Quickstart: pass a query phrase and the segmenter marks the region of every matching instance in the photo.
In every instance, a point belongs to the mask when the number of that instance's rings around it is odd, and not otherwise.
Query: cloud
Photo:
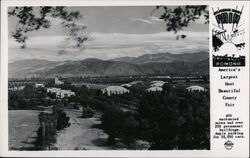
[[[153,16],[148,16],[150,17],[142,18],[132,18],[131,21],[140,22],[147,24],[157,24],[165,21],[162,19],[157,18],[159,17]],[[202,15],[198,17],[199,18],[194,21],[191,21],[191,23],[201,24],[205,24],[206,20],[207,21],[204,15]]]
[[[132,18],[131,21],[142,22],[142,23],[151,24],[156,24],[163,21],[164,20],[157,18],[159,17],[152,16],[150,16],[146,18]]]
[[[157,18],[159,17],[154,16],[150,16],[146,18],[132,18],[131,21],[140,22],[147,24],[157,24],[165,21],[162,19]],[[205,24],[206,20],[207,21],[204,15],[199,16],[196,20],[195,18],[195,21],[191,21],[191,23],[200,24]]]
[[[159,17],[154,16],[149,16],[149,19],[152,21],[161,22],[165,21],[162,19],[157,18]]]
[[[208,50],[209,44],[207,38],[209,33],[205,32],[193,32],[181,32],[179,33],[187,35],[187,38],[182,40],[175,40],[177,34],[166,32],[151,34],[133,34],[111,33],[92,33],[92,40],[86,42],[84,50],[75,49],[70,46],[70,43],[64,43],[66,36],[44,36],[30,37],[27,41],[27,48],[21,49],[19,45],[12,39],[9,40],[9,61],[12,61],[28,59],[41,59],[58,61],[69,60],[81,60],[87,58],[98,58],[106,60],[108,59],[125,56],[136,57],[145,54],[149,54],[170,52],[175,54],[182,53],[192,53],[196,52],[200,50]]]
[[[148,24],[157,24],[155,22],[147,19],[139,18],[132,18],[131,21],[140,22]]]

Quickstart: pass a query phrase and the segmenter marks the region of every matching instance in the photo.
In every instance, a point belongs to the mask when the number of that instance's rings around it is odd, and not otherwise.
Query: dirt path
[[[110,149],[109,147],[105,146],[106,140],[107,142],[108,135],[103,132],[103,130],[93,127],[93,125],[101,124],[100,123],[100,114],[95,114],[94,117],[90,118],[82,118],[78,117],[82,115],[80,111],[72,110],[67,110],[66,112],[69,117],[70,117],[70,121],[71,125],[67,128],[57,133],[57,142],[54,146],[58,148],[58,150],[105,150]]]

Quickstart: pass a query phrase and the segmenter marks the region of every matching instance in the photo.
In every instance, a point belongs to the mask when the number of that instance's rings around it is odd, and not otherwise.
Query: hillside
[[[177,54],[177,55],[169,53],[151,54],[147,54],[134,58],[125,57],[123,58],[108,60],[102,60],[93,58],[89,58],[84,60],[76,61],[66,61],[58,62],[43,60],[28,60],[15,62],[9,64],[9,78],[40,77],[50,77],[61,76],[65,77],[80,76],[117,76],[138,75],[161,74],[167,75],[172,74],[207,74],[209,69],[208,53],[200,52],[199,53],[187,54]]]

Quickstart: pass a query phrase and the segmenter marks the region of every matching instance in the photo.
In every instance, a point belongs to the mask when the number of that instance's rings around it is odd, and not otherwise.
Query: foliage
[[[209,149],[210,144],[209,139],[209,97],[208,92],[189,92],[184,89],[182,90],[178,90],[171,85],[165,84],[163,87],[163,92],[161,93],[150,92],[141,94],[139,105],[137,110],[133,112],[129,111],[124,111],[119,105],[115,104],[109,107],[104,113],[101,120],[102,122],[102,127],[109,135],[109,144],[116,143],[117,139],[128,145],[139,139],[146,141],[150,143],[150,149],[155,150],[191,149]]]
[[[169,31],[174,31],[175,33],[180,30],[184,27],[188,27],[191,21],[195,21],[196,20],[200,18],[198,17],[204,16],[206,21],[204,22],[207,23],[209,22],[209,14],[208,7],[205,5],[194,5],[196,6],[190,5],[186,5],[188,6],[180,6],[173,8],[165,6],[156,6],[156,10],[163,9],[163,13],[158,17],[166,22],[166,30]],[[181,37],[184,38],[185,38],[185,36]]]
[[[32,85],[26,85],[26,86],[23,90],[15,91],[9,91],[8,102],[9,106],[9,109],[17,110],[20,109],[24,110],[25,109],[36,109],[40,106],[48,106],[56,104],[54,103],[56,102],[52,100],[47,98],[49,95],[48,93],[47,95],[46,89],[42,88],[36,88]]]
[[[104,113],[101,119],[102,123],[102,127],[109,135],[109,142],[110,144],[115,143],[115,138],[120,138],[122,139],[124,143],[128,144],[132,142],[138,135],[138,133],[137,128],[139,124],[138,123],[131,112],[124,112],[119,109],[119,108],[114,107],[112,108],[111,108]]]
[[[205,92],[188,92],[184,87],[178,88],[173,86],[173,83],[163,84],[163,91],[158,93],[152,92],[145,92],[145,87],[139,87],[135,86],[130,88],[130,93],[126,94],[108,96],[99,92],[99,90],[89,89],[84,86],[80,87],[69,86],[63,87],[76,92],[76,96],[68,98],[68,100],[62,100],[61,104],[69,102],[80,103],[84,108],[82,112],[83,118],[92,117],[93,111],[97,110],[103,113],[101,120],[101,127],[109,136],[108,143],[113,144],[119,141],[127,145],[128,147],[137,140],[142,140],[148,142],[150,145],[150,149],[161,150],[167,150],[180,149],[184,150],[189,149],[209,149],[210,144],[209,131],[209,122],[210,118],[209,109],[209,91]],[[46,105],[53,104],[45,102],[42,104],[33,100],[40,101],[47,95],[43,88],[38,89],[28,85],[24,90],[14,92],[10,91],[9,96],[9,102],[10,106],[17,109],[30,108],[38,104]],[[58,108],[53,111],[57,111],[57,130],[59,130],[69,126],[69,117],[67,117],[65,112],[64,112]],[[54,104],[58,104],[56,101]]]
[[[93,117],[94,113],[94,111],[89,107],[84,107],[82,112],[82,116],[80,117],[85,118],[89,118]]]
[[[35,145],[38,150],[41,149],[42,150],[44,144],[43,139],[43,134],[42,127],[40,126],[37,131],[36,134],[37,132],[37,137],[34,143]]]
[[[47,93],[48,97],[50,97],[52,99],[56,99],[56,93],[52,93],[51,92]]]
[[[208,24],[209,22],[209,13],[208,6],[204,5],[187,5],[185,6],[179,6],[174,8],[165,6],[156,6],[155,11],[154,9],[152,13],[153,13],[157,10],[163,10],[159,18],[160,19],[164,20],[166,25],[166,30],[169,31],[173,31],[176,33],[184,28],[189,26],[191,22],[193,22],[203,16],[204,16],[205,20],[204,24]],[[188,36],[183,34],[181,35],[177,35],[176,39],[183,39],[187,37]]]
[[[40,112],[39,116],[40,126],[37,132],[37,137],[35,143],[35,144],[38,149],[45,150],[48,148],[50,150],[52,146],[51,145],[56,142],[56,134],[57,130],[61,130],[69,126],[70,126],[69,119],[69,118],[66,114],[61,107],[60,103],[59,105],[54,105],[52,111],[52,113],[44,112]]]
[[[167,94],[148,93],[141,102],[138,111],[140,122],[141,139],[148,141],[151,145],[151,149],[165,150],[178,149],[209,149],[209,97],[207,92],[185,92],[180,95],[175,92],[167,92]],[[172,91],[176,91],[173,88]]]
[[[65,128],[70,126],[69,120],[71,119],[68,117],[64,111],[59,111],[57,115],[57,130],[61,130]]]
[[[83,47],[83,43],[88,39],[87,35],[85,32],[87,26],[81,23],[83,19],[82,15],[77,11],[68,11],[67,7],[59,6],[61,7],[54,7],[42,6],[40,7],[16,7],[12,10],[7,13],[9,14],[7,15],[16,17],[18,20],[18,24],[15,31],[11,33],[13,37],[14,37],[17,42],[22,44],[22,48],[26,48],[26,40],[28,39],[27,34],[28,32],[35,31],[42,29],[46,29],[51,27],[51,22],[54,18],[58,18],[62,20],[61,24],[63,28],[65,28],[68,33],[69,37],[67,40],[73,39],[72,40],[76,42],[75,46],[81,48]]]
[[[82,105],[104,112],[101,119],[101,127],[109,136],[108,143],[111,144],[117,143],[117,141],[121,141],[128,146],[136,140],[140,139],[150,143],[150,149],[164,150],[181,149],[209,149],[209,92],[189,92],[182,88],[180,89],[174,88],[172,84],[165,84],[163,87],[163,91],[158,93],[153,92],[149,93],[145,93],[145,88],[130,88],[130,93],[121,95],[114,95],[108,96],[104,94],[97,92],[99,90],[93,90],[82,87],[77,89],[76,91],[78,99]],[[85,108],[83,115],[87,113]],[[130,106],[135,108],[129,108]]]

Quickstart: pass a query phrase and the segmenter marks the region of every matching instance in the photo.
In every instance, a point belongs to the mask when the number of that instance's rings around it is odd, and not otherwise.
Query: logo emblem
[[[227,150],[231,150],[232,149],[234,144],[232,144],[234,143],[229,140],[225,142],[224,145]]]
[[[244,36],[245,32],[244,27],[244,21],[241,21],[241,16],[243,11],[244,5],[239,11],[237,7],[235,9],[227,8],[221,9],[217,8],[215,11],[212,7],[214,17],[215,17],[214,23],[212,23],[212,34],[213,56],[213,66],[218,67],[222,67],[222,66],[226,67],[237,66],[245,66],[245,57],[243,51],[245,48]]]

